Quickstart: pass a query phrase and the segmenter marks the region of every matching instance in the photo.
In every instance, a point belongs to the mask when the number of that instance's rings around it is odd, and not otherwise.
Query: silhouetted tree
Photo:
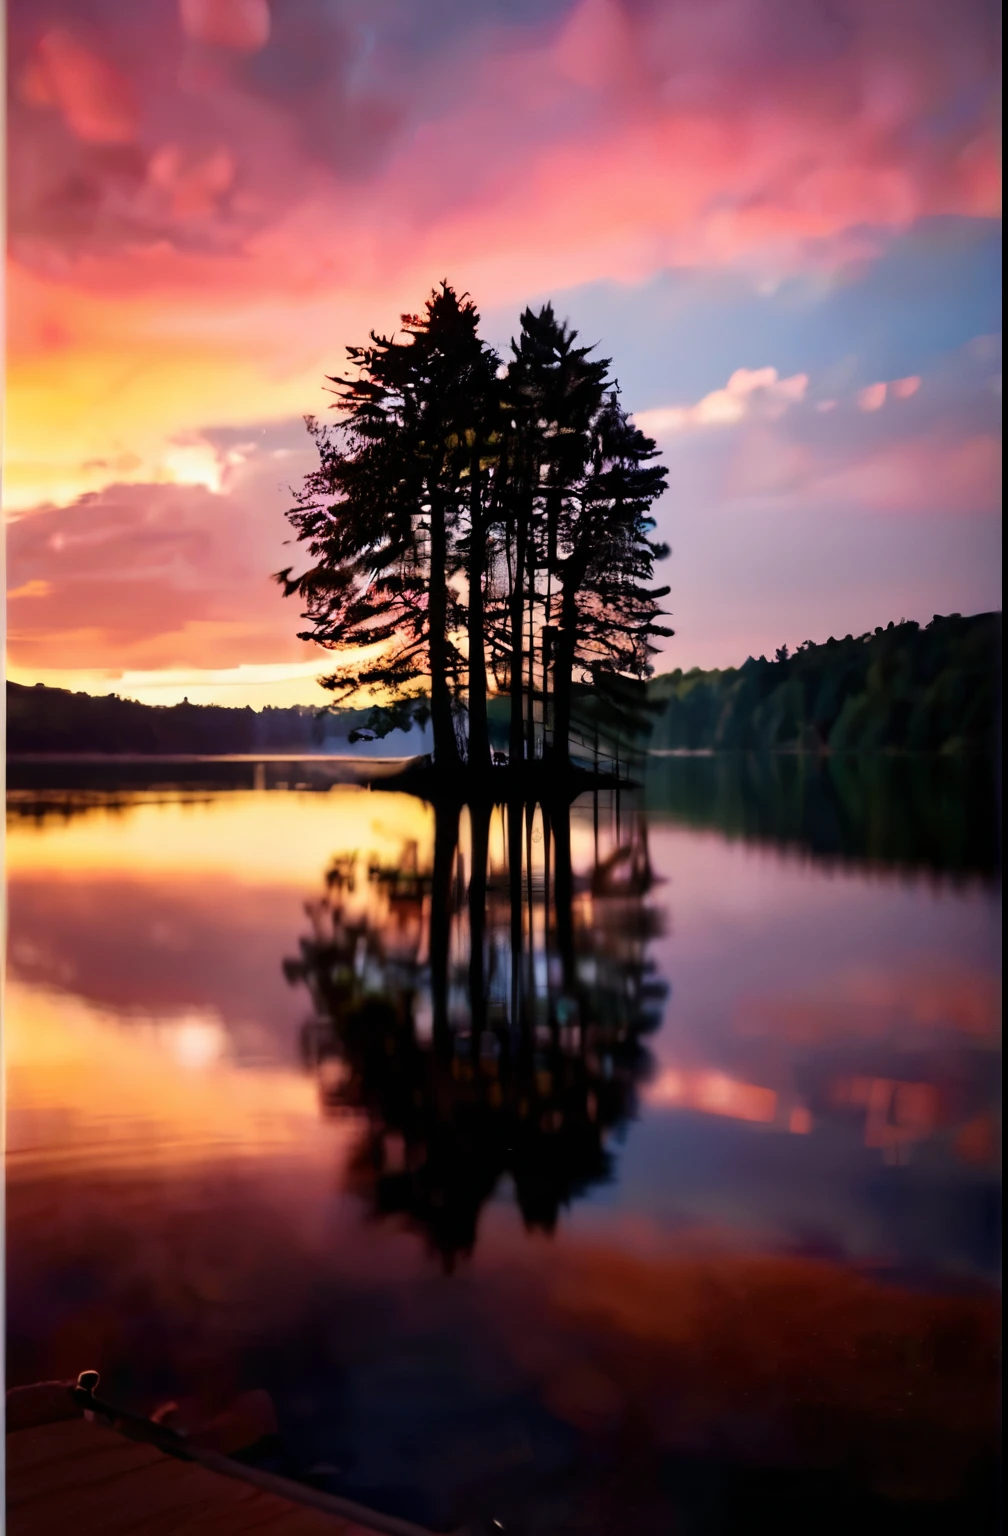
[[[558,321],[549,303],[536,313],[526,308],[507,372],[508,405],[513,413],[515,445],[506,467],[511,477],[505,491],[509,629],[510,761],[534,756],[534,705],[536,693],[536,607],[541,606],[540,640],[542,716],[545,734],[553,593],[561,521],[580,482],[591,453],[591,429],[604,397],[608,361],[589,357],[593,348],[575,345],[577,333]]]
[[[568,763],[574,674],[576,669],[600,691],[609,682],[628,677],[643,678],[650,673],[655,638],[674,633],[658,623],[661,602],[670,588],[652,586],[654,562],[668,555],[668,547],[652,540],[651,507],[666,486],[667,470],[656,462],[657,445],[636,428],[611,392],[592,424],[592,452],[587,474],[563,505],[554,559],[560,591],[560,621],[557,634],[554,673],[554,756],[562,766]],[[621,697],[618,683],[609,690],[613,703]]]
[[[279,573],[286,593],[302,597],[309,626],[300,636],[339,650],[378,648],[372,660],[354,657],[322,682],[343,698],[368,687],[381,689],[401,704],[394,723],[406,724],[410,711],[426,712],[422,684],[428,681],[436,759],[449,769],[459,762],[452,697],[459,695],[464,664],[454,637],[464,628],[465,610],[450,580],[461,562],[459,542],[465,532],[473,627],[470,631],[471,687],[482,756],[487,758],[481,602],[486,556],[484,453],[494,428],[492,387],[498,361],[478,337],[476,307],[446,284],[432,294],[422,315],[404,315],[402,337],[371,336],[370,346],[347,348],[352,376],[330,379],[343,419],[332,429],[308,421],[319,452],[319,466],[306,480],[297,503],[288,516],[316,563],[304,574]]]
[[[279,573],[286,594],[301,596],[310,627],[301,636],[355,655],[323,682],[340,697],[379,688],[392,702],[371,721],[376,732],[423,717],[429,693],[436,762],[450,770],[460,766],[457,707],[467,698],[469,764],[478,773],[489,767],[487,648],[510,697],[509,755],[512,768],[536,756],[536,703],[541,700],[542,741],[547,744],[551,674],[555,701],[555,757],[562,770],[569,766],[571,691],[575,668],[591,680],[646,674],[657,626],[658,603],[668,590],[650,587],[654,561],[668,552],[648,537],[653,525],[647,513],[666,482],[653,443],[632,426],[612,391],[606,360],[594,358],[549,306],[524,312],[507,369],[478,337],[476,307],[444,282],[419,316],[404,316],[401,338],[372,335],[370,346],[349,348],[350,377],[330,379],[343,418],[328,430],[309,420],[320,458],[288,516],[315,563],[303,574]]]

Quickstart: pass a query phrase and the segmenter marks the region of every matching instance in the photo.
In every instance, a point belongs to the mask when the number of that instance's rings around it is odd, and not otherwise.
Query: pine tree
[[[315,563],[304,574],[279,573],[286,593],[302,597],[309,626],[300,636],[353,655],[321,682],[341,700],[366,691],[381,691],[394,707],[385,724],[403,725],[431,714],[436,761],[451,769],[460,765],[455,716],[467,663],[456,642],[466,627],[466,606],[451,582],[465,556],[472,595],[469,641],[478,720],[482,695],[482,735],[485,740],[485,665],[482,661],[480,604],[485,565],[484,452],[492,432],[496,357],[478,338],[476,307],[445,283],[429,297],[422,315],[403,315],[401,337],[371,335],[369,347],[348,347],[349,376],[329,378],[342,419],[330,429],[308,420],[319,454],[319,467],[307,478],[289,518]]]
[[[634,710],[633,680],[648,676],[654,638],[672,633],[657,622],[666,588],[652,587],[654,563],[668,552],[652,539],[651,507],[666,485],[655,447],[623,412],[607,368],[547,304],[537,314],[526,308],[507,369],[479,337],[474,303],[443,282],[419,315],[403,315],[401,336],[371,335],[369,346],[348,348],[349,373],[329,379],[342,419],[330,429],[308,420],[320,458],[288,516],[315,563],[303,574],[279,573],[286,594],[301,596],[308,627],[300,635],[343,653],[342,662],[322,683],[342,701],[369,691],[383,696],[369,722],[375,735],[431,716],[436,764],[458,774],[465,724],[471,782],[490,770],[487,655],[497,683],[509,693],[509,746],[513,788],[537,753],[536,709],[541,700],[542,748],[565,783],[569,775],[572,714],[576,689],[589,684],[616,721]]]
[[[512,764],[535,755],[534,709],[537,690],[542,698],[543,741],[546,736],[549,653],[558,532],[566,502],[582,475],[591,443],[590,428],[604,395],[608,361],[589,357],[593,348],[575,346],[577,333],[558,321],[549,303],[536,314],[527,308],[522,316],[519,337],[513,341],[506,386],[514,436],[508,464],[504,542],[508,557],[507,632],[510,705],[510,759]],[[536,685],[536,607],[541,610],[538,655],[542,687]]]
[[[575,671],[621,713],[633,697],[624,680],[649,676],[655,638],[669,636],[674,632],[658,622],[669,587],[651,587],[655,562],[668,556],[668,547],[650,538],[655,526],[650,509],[666,487],[667,469],[656,462],[657,446],[634,425],[612,391],[592,424],[593,445],[590,466],[580,486],[566,499],[558,535],[556,565],[560,615],[554,666],[554,759],[561,768],[568,764]]]

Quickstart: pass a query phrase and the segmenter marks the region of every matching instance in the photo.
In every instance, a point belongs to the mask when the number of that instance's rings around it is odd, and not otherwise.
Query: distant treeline
[[[328,743],[345,743],[351,731],[367,719],[368,710],[345,710],[337,716],[319,716],[319,710],[306,706],[254,709],[183,703],[171,706],[151,706],[113,695],[95,696],[42,686],[25,686],[7,681],[7,746],[10,753],[55,752],[85,752],[153,754],[217,754],[323,750]]]
[[[773,660],[749,658],[740,668],[721,671],[681,670],[652,679],[647,693],[658,711],[649,743],[650,749],[683,750],[791,749],[798,750],[943,752],[992,748],[998,740],[1000,709],[1001,614],[989,613],[969,617],[937,616],[924,628],[913,622],[891,623],[870,633],[802,645],[791,656],[783,646]]]
[[[736,670],[676,672],[625,686],[640,691],[635,713],[641,733],[636,744],[660,750],[759,750],[948,752],[993,748],[999,738],[1001,614],[937,617],[925,627],[905,622],[861,636],[802,646],[791,656],[782,647],[773,661],[751,658]],[[327,713],[308,706],[254,709],[196,705],[150,706],[113,695],[103,697],[7,682],[7,741],[9,753],[84,752],[155,754],[206,754],[338,750],[360,732],[367,736],[370,710],[337,709]],[[625,723],[634,713],[625,701],[617,716],[599,706],[588,688],[577,688],[572,715],[580,755],[591,757],[595,741],[604,756],[612,754],[615,719]],[[507,747],[510,703],[503,693],[488,700],[489,736],[496,749]]]

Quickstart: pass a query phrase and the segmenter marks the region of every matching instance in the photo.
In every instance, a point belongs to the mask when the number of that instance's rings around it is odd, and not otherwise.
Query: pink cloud
[[[715,17],[700,3],[628,9],[612,0],[580,0],[557,23],[505,28],[479,19],[421,51],[399,43],[389,15],[378,41],[308,4],[295,20],[279,7],[267,42],[268,11],[262,0],[186,0],[179,23],[153,11],[144,47],[123,27],[116,43],[129,55],[151,145],[179,143],[196,163],[226,152],[233,162],[235,199],[220,204],[215,246],[251,226],[268,233],[269,267],[250,249],[222,283],[231,292],[274,292],[283,281],[283,259],[296,261],[319,289],[366,273],[399,292],[449,265],[482,283],[481,302],[504,300],[522,288],[644,275],[670,263],[756,256],[787,264],[806,259],[808,241],[846,242],[857,225],[903,226],[928,213],[987,213],[999,207],[997,136],[982,118],[930,140],[913,132],[916,123],[989,75],[981,27],[949,28],[938,15],[915,16],[907,31],[904,0],[853,7],[842,42],[797,6],[784,29],[767,13],[770,0],[727,0]],[[85,226],[88,245],[120,250],[131,220],[141,236],[153,213],[140,195],[107,203],[105,170],[90,165],[99,214]],[[194,77],[184,95],[177,86],[186,36],[262,50],[236,73]],[[29,193],[14,199],[15,246],[41,217],[54,218],[52,191],[41,177],[34,211]],[[26,118],[12,125],[15,177],[35,131]],[[88,280],[122,283],[124,268],[115,262]],[[173,280],[187,287],[185,263],[175,262]],[[66,217],[84,238],[85,228],[68,203]]]
[[[233,186],[236,170],[234,157],[226,147],[219,147],[203,155],[187,154],[178,144],[166,144],[154,153],[148,165],[148,181],[152,188],[165,196],[173,216],[182,219],[209,215],[215,212],[221,199]]]
[[[791,508],[811,516],[816,509],[884,515],[994,515],[1000,500],[999,400],[991,388],[994,359],[971,346],[942,363],[923,390],[916,376],[891,383],[881,381],[840,400],[808,400],[809,380],[803,375],[779,381],[772,370],[739,370],[725,387],[692,406],[667,408],[637,413],[638,424],[657,437],[669,465],[676,504],[737,506],[762,515]],[[899,402],[899,409],[881,408],[890,395]],[[716,421],[718,432],[705,430]]]
[[[636,42],[634,24],[625,9],[613,0],[584,0],[573,8],[561,29],[554,46],[553,55],[559,74],[580,86],[595,90],[633,81],[636,73]]]
[[[187,36],[200,42],[248,53],[255,52],[264,47],[270,35],[270,11],[267,0],[180,0],[180,15],[183,28]]]
[[[891,381],[880,381],[872,384],[861,390],[857,396],[857,402],[860,409],[865,412],[873,412],[882,408],[890,396],[897,400],[908,400],[916,394],[922,383],[920,376],[914,375]]]
[[[887,385],[885,381],[873,383],[860,391],[857,398],[859,407],[862,411],[871,412],[879,410],[885,404],[887,392]]]
[[[809,381],[806,373],[779,380],[776,369],[770,366],[758,369],[736,369],[724,387],[709,393],[692,406],[659,408],[639,413],[636,418],[642,429],[650,434],[665,434],[698,427],[735,425],[747,417],[756,416],[773,419],[781,415],[789,405],[803,400]]]
[[[90,144],[102,145],[131,143],[136,134],[139,116],[134,92],[130,82],[104,58],[63,27],[55,27],[44,33],[21,79],[21,97],[33,106],[58,108],[70,130],[80,139]]]
[[[26,668],[91,668],[229,667],[240,663],[301,661],[314,651],[297,640],[298,614],[295,604],[284,601],[269,575],[290,560],[283,543],[289,531],[282,514],[290,499],[286,484],[299,480],[310,454],[283,449],[283,459],[253,446],[244,453],[220,449],[222,488],[218,495],[202,484],[113,485],[64,508],[44,508],[8,526],[8,578],[19,600],[11,610],[7,644],[12,664]]]
[[[962,440],[922,440],[884,445],[846,463],[816,467],[802,489],[822,504],[845,505],[878,512],[918,515],[930,512],[958,514],[989,512],[996,497],[1001,461],[1000,444],[995,436],[977,433]]]

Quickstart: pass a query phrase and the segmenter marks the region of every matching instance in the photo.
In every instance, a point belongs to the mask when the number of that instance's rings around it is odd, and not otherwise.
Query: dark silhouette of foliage
[[[569,552],[559,567],[560,611],[555,678],[554,752],[562,762],[568,761],[575,672],[614,708],[633,695],[626,681],[649,676],[655,639],[673,632],[657,623],[660,602],[670,589],[651,586],[654,562],[667,556],[667,546],[652,542],[650,508],[665,487],[666,468],[653,462],[657,452],[654,442],[636,429],[611,393],[595,423],[592,463],[579,508],[563,531]]]
[[[455,711],[466,671],[483,757],[489,761],[485,717],[486,688],[480,603],[486,563],[487,507],[492,487],[484,463],[496,431],[495,354],[478,339],[475,305],[445,284],[428,299],[423,315],[404,315],[401,338],[372,335],[369,347],[348,347],[350,376],[330,379],[342,420],[327,429],[308,419],[320,458],[289,517],[315,564],[299,576],[281,572],[285,592],[303,599],[308,627],[300,635],[339,651],[360,652],[322,681],[339,699],[379,690],[420,720],[431,714],[436,759],[449,769],[459,761]],[[467,628],[465,607],[451,582],[460,569],[466,573],[473,622],[467,658],[460,652],[458,635]]]
[[[318,710],[305,706],[253,709],[183,703],[171,706],[150,706],[112,694],[101,697],[38,685],[30,687],[7,681],[7,746],[10,753],[81,752],[157,754],[211,754],[301,750],[312,751],[346,741],[349,735],[366,724],[367,710],[347,711],[334,718],[323,718]]]
[[[545,736],[551,655],[557,635],[553,622],[554,588],[562,556],[561,524],[568,530],[576,514],[572,504],[586,478],[592,447],[592,427],[603,403],[609,361],[590,358],[591,347],[575,347],[576,333],[557,321],[550,304],[535,313],[527,308],[521,318],[520,336],[513,342],[506,383],[514,439],[504,466],[508,481],[504,501],[503,555],[507,574],[502,586],[505,642],[496,641],[510,700],[509,758],[513,764],[536,755],[535,708],[537,689],[541,703],[540,718]],[[541,611],[538,653],[542,666],[537,682],[536,609]],[[574,568],[569,569],[568,586],[576,585]]]
[[[323,682],[341,699],[381,693],[367,730],[375,734],[431,712],[435,762],[451,776],[466,755],[470,771],[480,777],[491,765],[488,654],[498,689],[509,697],[508,754],[511,768],[545,755],[566,771],[575,686],[649,676],[654,638],[671,632],[657,623],[666,588],[652,587],[654,565],[668,550],[652,540],[650,509],[667,480],[653,442],[631,425],[603,361],[546,307],[525,311],[507,368],[478,337],[476,307],[443,282],[420,316],[404,316],[401,337],[371,336],[370,346],[348,348],[349,377],[330,379],[342,419],[330,429],[308,420],[320,457],[288,516],[314,563],[301,574],[279,573],[285,593],[301,597],[309,626],[300,636],[352,655]]]
[[[983,614],[971,617],[937,616],[925,627],[905,621],[863,635],[801,646],[789,657],[786,646],[779,649],[775,661],[749,658],[740,668],[709,672],[680,670],[653,679],[649,685],[651,700],[661,709],[650,744],[654,749],[783,749],[838,752],[899,750],[912,752],[993,751],[998,741],[1000,716],[1001,615]]]

